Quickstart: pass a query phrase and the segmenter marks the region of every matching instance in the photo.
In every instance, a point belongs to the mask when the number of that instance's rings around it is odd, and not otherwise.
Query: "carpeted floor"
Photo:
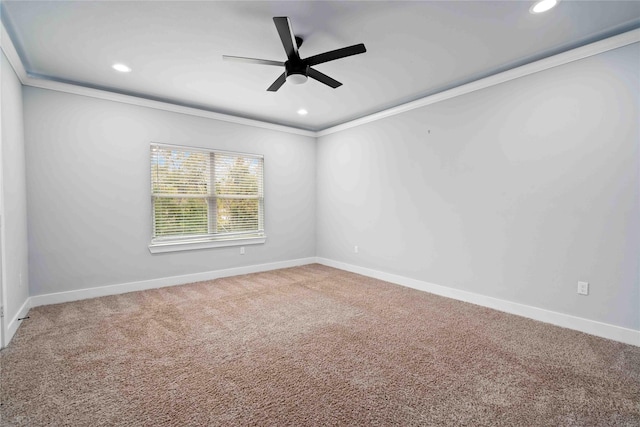
[[[282,425],[517,426],[640,426],[640,348],[634,347],[421,292],[319,265],[300,267],[31,309],[9,347],[0,352],[1,425],[6,426],[149,426]]]

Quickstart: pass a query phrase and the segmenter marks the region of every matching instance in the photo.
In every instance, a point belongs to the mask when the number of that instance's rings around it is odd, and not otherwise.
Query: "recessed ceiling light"
[[[303,116],[308,114],[308,111],[305,109],[299,109],[297,112],[298,114]]]
[[[127,73],[132,71],[132,69],[126,65],[121,63],[117,63],[113,65],[112,64],[112,68],[120,72]]]
[[[556,6],[559,0],[541,0],[537,2],[530,8],[530,13],[536,14],[540,13],[545,12]]]

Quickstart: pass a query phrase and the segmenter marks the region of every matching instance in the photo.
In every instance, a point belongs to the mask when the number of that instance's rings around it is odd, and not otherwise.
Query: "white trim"
[[[493,86],[512,80],[635,43],[640,42],[640,29],[633,30],[508,70],[445,91],[403,104],[334,126],[316,131],[308,130],[220,113],[127,95],[40,78],[28,75],[3,24],[2,26],[1,46],[23,85],[69,93],[117,102],[212,119],[261,128],[317,138],[378,120]]]
[[[148,246],[150,253],[163,253],[180,251],[206,249],[211,248],[263,244],[266,240],[266,236],[262,237],[252,237],[227,239],[199,241],[178,241],[158,242],[152,243]]]
[[[7,293],[6,280],[6,268],[5,261],[6,253],[4,233],[4,219],[5,215],[4,208],[4,181],[3,152],[4,146],[2,136],[3,118],[2,109],[2,103],[0,98],[0,313],[0,349],[5,347],[9,341],[8,336],[8,331],[7,322],[5,317],[5,302]],[[0,23],[0,42],[4,37],[4,26]],[[0,58],[0,84],[1,86],[3,77],[1,65],[4,59]]]
[[[316,137],[320,137],[355,127],[439,102],[480,90],[535,73],[559,66],[631,44],[640,42],[640,28],[564,52],[499,73],[429,96],[375,113],[316,132]]]
[[[26,301],[10,324],[8,330],[7,345],[19,326],[17,318],[25,317],[31,307],[68,302],[85,299],[184,284],[224,277],[267,271],[316,263],[378,279],[403,286],[517,315],[539,321],[632,345],[640,346],[640,331],[635,330],[561,313],[439,285],[320,257],[310,257],[299,259],[198,273],[92,288],[33,296]]]
[[[640,347],[640,331],[613,325],[540,308],[487,296],[457,289],[430,283],[410,278],[320,257],[316,257],[317,262],[323,265],[355,273],[438,295],[470,303],[566,328]]]
[[[184,106],[167,102],[153,100],[131,95],[127,95],[104,90],[76,85],[33,76],[28,74],[3,23],[1,27],[0,46],[4,52],[22,84],[28,86],[68,93],[122,103],[189,115],[260,128],[311,137],[316,137],[316,132],[268,122],[209,111],[197,108]]]
[[[5,263],[7,251],[5,236],[6,233],[4,207],[4,186],[3,177],[0,177],[0,181],[2,185],[0,189],[0,263],[3,263],[0,267],[1,273],[0,282],[2,294],[0,300],[4,307],[4,317],[0,323],[0,327],[4,328],[1,335],[0,349],[6,347],[14,336],[19,326],[20,322],[18,319],[26,316],[30,308],[30,298],[27,298],[19,309],[16,315],[9,322],[7,319],[7,288],[8,284],[7,271]],[[0,47],[21,83],[22,83],[27,74],[16,50],[5,28],[4,23],[0,22]],[[0,174],[3,174],[3,146],[0,135]],[[2,125],[0,123],[0,134]]]
[[[8,345],[18,329],[22,320],[17,320],[26,317],[31,307],[31,298],[27,298],[16,314],[10,322],[8,323],[6,332],[7,334],[5,338],[5,347]]]
[[[214,112],[192,107],[188,107],[168,102],[152,100],[131,95],[127,95],[104,90],[80,86],[66,83],[27,76],[23,84],[34,87],[68,93],[138,106],[146,107],[155,109],[211,119],[243,125],[311,137],[316,137],[316,132],[272,123]]]
[[[298,266],[315,263],[315,257],[297,259],[218,270],[141,281],[90,288],[32,296],[30,300],[31,307],[54,304],[99,297],[104,296],[121,294],[131,292],[165,287],[210,280],[218,278],[254,273]]]
[[[8,34],[4,25],[4,23],[0,22],[0,46],[2,50],[5,54],[9,62],[22,84],[23,84],[27,78],[27,73],[11,39]]]

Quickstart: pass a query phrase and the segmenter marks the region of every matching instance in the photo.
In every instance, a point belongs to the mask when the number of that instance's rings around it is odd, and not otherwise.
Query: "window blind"
[[[151,187],[153,210],[153,241],[201,239],[229,239],[264,235],[263,156],[257,155],[208,150],[196,148],[151,144]]]

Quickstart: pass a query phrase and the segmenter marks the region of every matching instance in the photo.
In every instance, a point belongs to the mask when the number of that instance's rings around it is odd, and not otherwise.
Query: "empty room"
[[[0,127],[0,426],[625,426],[640,426],[640,1],[31,1],[1,0]]]

